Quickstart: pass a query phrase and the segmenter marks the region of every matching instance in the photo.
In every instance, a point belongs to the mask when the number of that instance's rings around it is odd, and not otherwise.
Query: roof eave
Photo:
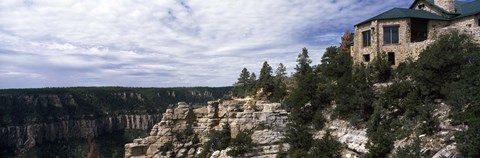
[[[430,19],[426,18],[412,17],[401,17],[397,18],[393,18],[383,19],[367,20],[363,22],[359,23],[353,26],[355,27],[361,25],[377,20],[377,21],[386,20],[404,19],[413,19],[411,18],[420,19],[431,20],[446,21],[451,21],[448,19]]]

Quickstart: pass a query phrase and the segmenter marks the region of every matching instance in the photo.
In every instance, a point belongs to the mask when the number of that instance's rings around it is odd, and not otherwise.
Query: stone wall
[[[391,52],[395,53],[395,66],[409,58],[413,59],[417,59],[421,51],[426,48],[426,46],[433,42],[440,34],[454,30],[458,30],[464,33],[471,35],[476,41],[480,43],[480,28],[478,21],[480,15],[461,18],[450,22],[449,21],[431,20],[428,21],[428,36],[427,40],[420,42],[411,42],[411,23],[410,19],[399,19],[375,21],[360,25],[355,27],[354,45],[352,50],[352,56],[354,63],[359,64],[359,63],[368,64],[363,58],[363,54],[370,54],[370,61],[374,60],[378,52],[386,53]],[[383,33],[383,26],[399,25],[399,44],[384,44]],[[363,47],[362,31],[371,30],[371,46]]]
[[[468,34],[472,35],[474,39],[478,42],[480,42],[480,27],[478,23],[479,22],[478,19],[480,19],[480,15],[475,15],[477,16],[471,16],[458,19],[454,20],[449,28],[454,28]]]
[[[434,0],[434,4],[439,7],[450,13],[454,13],[456,12],[455,7],[455,5],[454,0]]]
[[[418,1],[420,2],[415,3],[412,8],[415,9],[422,10],[436,14],[440,16],[442,16],[446,17],[448,16],[444,14],[441,10],[434,6],[429,3],[427,3],[423,1]],[[420,4],[421,5],[425,6],[423,8],[419,8]]]
[[[353,57],[355,63],[361,63],[368,64],[363,59],[363,55],[370,54],[370,61],[374,60],[378,53],[395,52],[395,63],[399,63],[409,57],[405,50],[409,48],[410,38],[411,35],[410,30],[410,19],[395,19],[391,20],[373,21],[369,23],[358,26],[355,29],[355,41]],[[385,44],[383,39],[384,33],[383,28],[387,26],[399,26],[399,44]],[[363,47],[362,31],[371,30],[371,46]]]

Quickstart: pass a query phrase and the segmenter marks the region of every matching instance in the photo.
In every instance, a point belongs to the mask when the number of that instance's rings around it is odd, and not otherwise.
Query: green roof
[[[457,13],[461,14],[460,15],[453,18],[454,19],[456,19],[468,16],[475,15],[480,13],[480,0],[474,0],[476,1],[468,2],[462,2],[456,1],[456,5]]]
[[[470,2],[460,1],[455,1],[455,5],[456,11],[455,13],[449,13],[434,4],[434,0],[425,0],[425,2],[429,3],[438,8],[443,12],[450,15],[449,18],[440,16],[436,14],[421,10],[417,10],[413,8],[414,4],[420,0],[415,0],[410,7],[410,9],[402,8],[394,8],[378,15],[362,22],[355,25],[355,26],[370,22],[370,21],[379,20],[395,19],[406,18],[414,18],[434,20],[446,20],[444,21],[452,20],[464,17],[469,16],[480,14],[480,0],[475,0]]]
[[[448,19],[440,16],[436,14],[421,10],[408,9],[402,8],[394,8],[392,9],[387,11],[369,19],[358,24],[356,25],[360,25],[371,21],[378,20],[396,19],[405,18],[416,18],[423,19],[442,20],[450,20]]]

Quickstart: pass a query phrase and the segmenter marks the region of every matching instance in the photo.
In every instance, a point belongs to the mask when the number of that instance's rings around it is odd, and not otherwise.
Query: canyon
[[[123,144],[134,138],[145,135],[157,122],[161,121],[163,110],[175,103],[181,101],[186,101],[192,105],[203,105],[209,100],[214,100],[220,98],[229,93],[230,87],[210,88],[206,87],[182,88],[134,88],[112,87],[80,87],[78,88],[54,88],[32,89],[10,89],[0,90],[0,128],[0,154],[9,157],[47,157],[51,156],[78,157],[123,157]],[[54,150],[45,153],[44,150]],[[54,151],[58,153],[48,154]],[[108,139],[116,139],[111,141]]]

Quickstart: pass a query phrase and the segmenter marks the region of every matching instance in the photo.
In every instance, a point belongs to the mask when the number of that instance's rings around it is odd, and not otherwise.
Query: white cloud
[[[295,65],[295,59],[303,46],[309,48],[312,60],[317,64],[325,47],[337,44],[343,31],[352,29],[353,25],[391,7],[406,7],[411,2],[392,0],[379,1],[375,0],[360,1],[356,0],[333,1],[329,0],[308,1],[304,0],[167,0],[158,1],[138,0],[107,0],[103,1],[89,0],[80,1],[72,0],[57,1],[45,0],[28,1],[14,0],[3,0],[0,4],[0,65],[4,71],[10,74],[37,74],[32,76],[24,75],[22,80],[10,80],[4,72],[0,77],[0,88],[15,87],[74,86],[108,85],[129,86],[222,86],[231,85],[236,79],[241,69],[245,67],[252,71],[258,71],[265,60],[275,67],[282,61],[291,71]]]
[[[77,47],[72,45],[68,43],[63,44],[55,43],[51,43],[53,44],[48,44],[47,47],[48,49],[59,50],[73,50],[77,48]]]

